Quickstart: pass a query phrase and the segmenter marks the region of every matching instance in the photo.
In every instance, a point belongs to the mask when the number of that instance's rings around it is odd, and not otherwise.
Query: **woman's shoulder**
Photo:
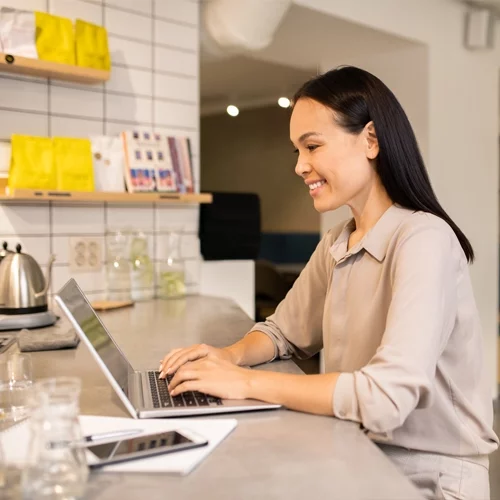
[[[430,238],[433,235],[440,234],[444,237],[456,238],[453,230],[447,222],[441,218],[433,214],[423,211],[415,211],[404,209],[409,214],[401,222],[396,233],[400,237],[408,236],[412,234],[428,234]]]
[[[425,247],[429,250],[434,250],[462,262],[466,261],[461,245],[455,233],[450,225],[440,217],[430,213],[422,211],[408,211],[408,216],[403,219],[394,235],[394,248],[400,247],[404,244],[409,245],[413,244]]]

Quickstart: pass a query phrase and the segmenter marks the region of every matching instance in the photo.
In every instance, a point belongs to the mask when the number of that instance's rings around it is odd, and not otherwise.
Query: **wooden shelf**
[[[0,72],[4,72],[39,77],[44,77],[73,82],[80,83],[94,84],[104,82],[108,80],[110,76],[110,72],[108,71],[63,64],[43,60],[14,56],[0,52]]]
[[[10,194],[0,195],[0,203],[11,202],[41,202],[52,201],[68,203],[101,203],[124,204],[152,203],[163,204],[202,204],[212,203],[212,195],[208,193],[192,194],[170,193],[130,193],[108,192],[81,192],[59,191],[42,191],[34,190],[16,189]]]

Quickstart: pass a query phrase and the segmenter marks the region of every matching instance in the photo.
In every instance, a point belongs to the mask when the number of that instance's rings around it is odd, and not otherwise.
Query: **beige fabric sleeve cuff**
[[[343,420],[349,420],[361,423],[361,417],[357,397],[355,385],[355,377],[353,373],[341,373],[338,378],[336,384],[333,397],[333,412],[336,417]]]
[[[290,359],[291,355],[288,344],[282,334],[275,328],[271,325],[266,324],[265,322],[261,322],[254,325],[254,326],[245,336],[254,331],[258,331],[268,336],[273,343],[274,347],[274,355],[272,359],[267,362],[273,361],[278,358],[283,359]]]

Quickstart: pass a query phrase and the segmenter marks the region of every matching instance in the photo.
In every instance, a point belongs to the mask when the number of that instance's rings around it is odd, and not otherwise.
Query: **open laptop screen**
[[[106,366],[113,377],[123,391],[128,395],[128,375],[132,369],[128,362],[96,314],[83,293],[75,281],[71,278],[57,294],[94,348],[96,352]]]

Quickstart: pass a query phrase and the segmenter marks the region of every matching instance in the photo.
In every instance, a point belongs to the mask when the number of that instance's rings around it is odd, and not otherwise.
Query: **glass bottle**
[[[180,245],[181,233],[178,231],[169,231],[165,237],[165,254],[160,262],[159,279],[159,298],[169,299],[183,297],[186,295],[185,276],[184,262],[180,259]]]
[[[107,289],[107,296],[108,300],[130,300],[131,296],[131,266],[129,260],[128,250],[129,236],[127,233],[120,231],[112,232],[107,235],[107,262],[106,267]]]
[[[154,280],[153,265],[149,256],[148,249],[148,244],[147,237],[142,233],[138,232],[133,235],[131,243],[130,257],[131,265],[131,291],[132,299],[138,301],[145,300],[149,300],[153,298],[153,291]]]
[[[78,418],[81,384],[79,378],[62,377],[42,380],[35,384],[35,405],[30,422],[30,441],[28,453],[28,461],[23,472],[22,482],[23,498],[33,500],[45,499],[58,500],[79,498],[83,496],[88,476],[88,468],[85,455],[85,448],[81,447],[82,435]]]

